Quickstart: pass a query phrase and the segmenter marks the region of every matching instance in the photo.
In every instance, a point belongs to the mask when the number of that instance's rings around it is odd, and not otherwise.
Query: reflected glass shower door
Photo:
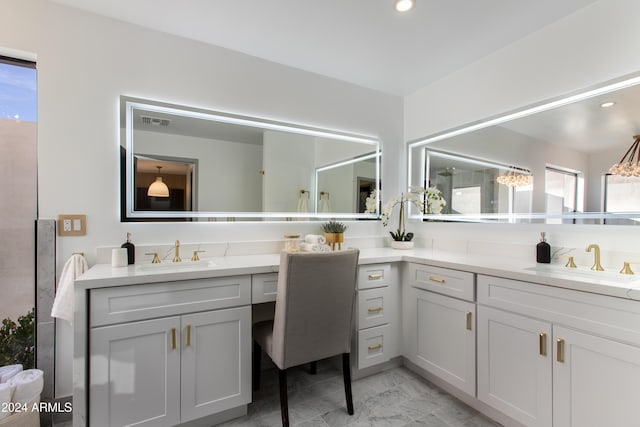
[[[35,287],[35,221],[37,213],[36,101],[36,74],[35,63],[7,58],[0,56],[0,234],[0,318],[0,366],[17,363],[23,364],[25,369],[34,367]]]

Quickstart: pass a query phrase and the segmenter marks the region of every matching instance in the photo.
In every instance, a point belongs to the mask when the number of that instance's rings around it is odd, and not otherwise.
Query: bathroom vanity
[[[599,276],[549,267],[541,270],[533,262],[509,261],[423,249],[399,251],[388,248],[361,249],[353,364],[355,374],[366,375],[391,360],[403,361],[411,369],[441,385],[467,403],[499,421],[511,425],[551,426],[628,425],[635,420],[634,402],[640,378],[640,281],[631,276]],[[251,398],[251,306],[275,300],[279,254],[217,257],[196,265],[138,265],[117,269],[98,264],[76,281],[74,372],[74,426],[129,425],[209,425],[243,415]]]

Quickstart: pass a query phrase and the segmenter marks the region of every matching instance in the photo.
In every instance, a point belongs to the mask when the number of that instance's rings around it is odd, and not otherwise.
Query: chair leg
[[[279,377],[279,381],[280,401],[281,409],[282,427],[289,427],[288,401],[287,388],[287,377],[286,370],[280,370],[278,367]]]
[[[257,392],[260,388],[261,364],[261,355],[262,351],[261,347],[255,339],[253,342],[253,357],[252,378],[253,390]]]
[[[310,361],[309,368],[309,373],[312,375],[316,375],[317,373],[317,362],[315,361],[311,362]]]
[[[353,415],[354,413],[351,385],[350,355],[349,353],[342,353],[343,371],[343,376],[344,380],[345,394],[347,406],[347,410],[349,415]]]

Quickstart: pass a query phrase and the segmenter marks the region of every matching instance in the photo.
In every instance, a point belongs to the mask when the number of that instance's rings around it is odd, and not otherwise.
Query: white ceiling
[[[157,30],[223,47],[293,67],[316,73],[395,95],[407,95],[452,72],[516,41],[597,0],[417,0],[415,8],[407,14],[396,13],[393,0],[99,0],[51,0],[59,3]]]

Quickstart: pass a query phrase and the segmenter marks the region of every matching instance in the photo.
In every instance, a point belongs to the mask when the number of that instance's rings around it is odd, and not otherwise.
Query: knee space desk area
[[[508,260],[423,249],[397,250],[389,248],[361,249],[352,355],[354,379],[401,364],[442,387],[466,403],[507,426],[631,425],[635,419],[635,397],[640,378],[640,281],[612,281],[538,271],[534,261]],[[73,425],[208,426],[244,415],[251,400],[251,325],[253,308],[275,301],[279,254],[216,257],[198,267],[154,270],[136,265],[120,268],[98,263],[75,282]]]

